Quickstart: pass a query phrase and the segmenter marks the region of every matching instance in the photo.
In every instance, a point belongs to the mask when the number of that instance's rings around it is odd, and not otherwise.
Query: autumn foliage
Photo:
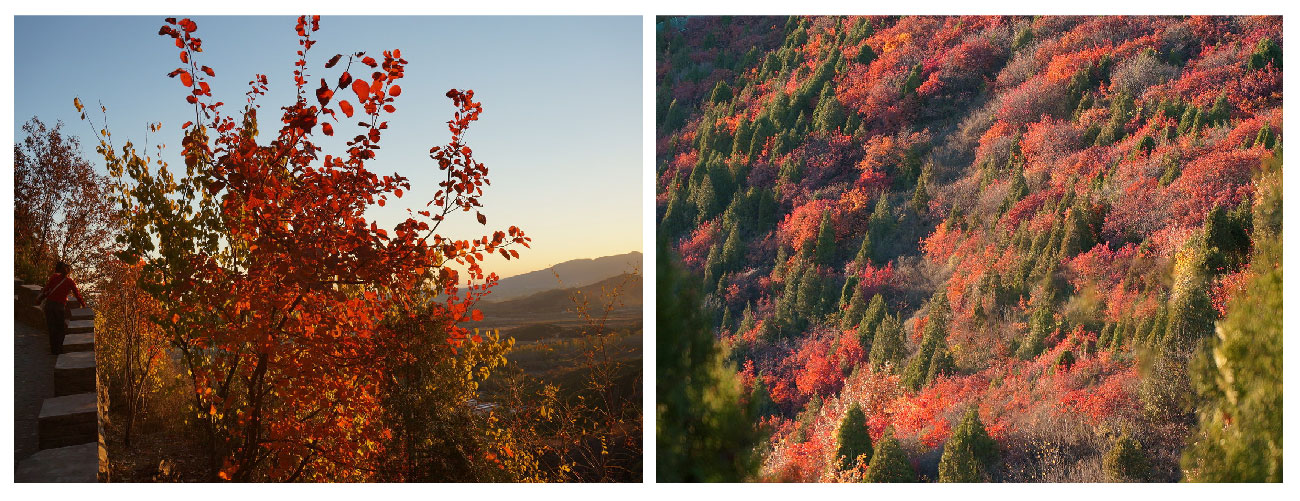
[[[515,226],[468,239],[440,233],[440,224],[458,213],[473,211],[478,223],[487,224],[480,201],[489,173],[466,143],[465,133],[484,110],[472,91],[448,90],[454,109],[448,124],[450,141],[429,151],[441,178],[437,191],[393,227],[382,227],[366,211],[415,194],[406,176],[374,174],[366,165],[377,157],[389,123],[384,118],[395,112],[407,61],[397,49],[373,56],[363,52],[317,57],[312,51],[321,22],[318,16],[303,16],[294,27],[298,37],[294,77],[295,99],[283,106],[277,120],[266,120],[259,99],[270,86],[265,74],[249,81],[246,101],[234,113],[212,93],[217,71],[201,63],[203,48],[194,20],[169,18],[158,33],[176,46],[180,66],[170,73],[195,118],[181,127],[184,168],[175,169],[129,142],[116,147],[106,131],[97,149],[120,184],[117,196],[126,221],[120,260],[139,269],[141,287],[158,303],[157,323],[181,356],[191,376],[195,412],[209,441],[212,478],[235,480],[362,480],[374,477],[384,456],[393,452],[392,427],[384,420],[381,390],[396,377],[391,371],[414,353],[391,319],[420,317],[439,332],[452,351],[484,341],[459,324],[482,318],[472,305],[497,279],[482,267],[489,254],[512,258],[531,240]],[[312,139],[317,133],[348,138],[343,151],[328,153]],[[432,293],[440,297],[435,307],[423,307]]]
[[[659,233],[704,282],[703,308],[716,310],[713,327],[748,392],[762,386],[780,412],[754,425],[773,430],[759,478],[771,480],[846,481],[889,477],[929,480],[1108,481],[1106,454],[1123,435],[1126,451],[1139,446],[1152,461],[1142,479],[1266,478],[1269,467],[1196,442],[1195,423],[1218,423],[1190,395],[1222,396],[1222,375],[1198,376],[1205,350],[1242,341],[1220,334],[1234,298],[1250,294],[1251,282],[1281,262],[1259,252],[1272,237],[1265,225],[1281,202],[1270,194],[1281,178],[1282,122],[1281,18],[1277,17],[1013,16],[663,17],[657,30]],[[907,458],[907,469],[888,463],[895,474],[846,472],[837,456],[837,429],[852,407],[863,411],[877,455]],[[1221,477],[1194,470],[1185,454],[1222,454],[1213,465],[1248,465],[1252,475],[1230,472]],[[1263,442],[1271,425],[1258,421],[1263,430],[1234,430]],[[1274,351],[1257,340],[1249,349]]]

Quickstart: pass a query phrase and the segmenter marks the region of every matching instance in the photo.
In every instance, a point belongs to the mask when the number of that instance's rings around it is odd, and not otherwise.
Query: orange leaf
[[[481,311],[476,309],[471,312],[471,317],[473,321],[482,321],[483,319],[483,315]]]
[[[401,90],[400,86],[396,85],[392,85],[390,88],[389,93],[390,95],[395,97],[400,95],[401,94]]]
[[[179,74],[181,79],[182,84],[190,88],[193,84],[193,79],[189,72],[183,71]]]

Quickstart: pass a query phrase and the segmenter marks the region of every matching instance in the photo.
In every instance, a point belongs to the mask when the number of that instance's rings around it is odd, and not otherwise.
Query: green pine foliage
[[[841,420],[836,433],[837,443],[837,450],[836,455],[839,470],[848,470],[854,468],[858,464],[860,455],[863,463],[869,462],[872,456],[872,445],[866,422],[866,417],[859,404],[854,402]]]
[[[1255,212],[1257,244],[1251,267],[1253,276],[1245,288],[1228,302],[1227,315],[1216,325],[1215,336],[1192,365],[1196,391],[1200,399],[1199,425],[1182,457],[1182,467],[1188,480],[1206,482],[1282,482],[1283,328],[1282,242],[1279,231],[1259,221],[1269,221],[1280,208],[1280,175],[1280,157],[1267,164]]]
[[[898,317],[891,315],[885,315],[876,329],[874,334],[870,354],[870,363],[875,370],[884,370],[887,366],[892,368],[898,366],[904,354],[904,343],[902,327]]]
[[[657,464],[660,481],[741,481],[756,473],[757,459],[753,451],[759,437],[752,426],[753,416],[740,405],[740,390],[732,368],[726,365],[707,318],[700,310],[701,298],[700,285],[669,259],[669,251],[661,245],[657,266],[657,369],[660,377],[670,381],[686,381],[690,384],[658,385],[656,415]]]
[[[960,482],[964,483],[989,481],[992,469],[999,456],[996,443],[988,434],[980,420],[977,408],[972,406],[968,410],[945,444],[939,467],[939,482]]]
[[[864,478],[864,482],[883,483],[898,483],[917,482],[917,476],[915,470],[898,442],[893,435],[892,427],[886,430],[880,441],[875,447],[867,474]]]

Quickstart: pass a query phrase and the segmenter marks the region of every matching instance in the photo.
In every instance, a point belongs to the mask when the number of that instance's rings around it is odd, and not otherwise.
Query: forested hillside
[[[657,24],[657,202],[659,234],[680,264],[703,283],[701,306],[743,395],[738,403],[766,435],[752,479],[799,481],[1078,481],[1281,480],[1282,21],[1280,17],[1111,17],[662,17]]]

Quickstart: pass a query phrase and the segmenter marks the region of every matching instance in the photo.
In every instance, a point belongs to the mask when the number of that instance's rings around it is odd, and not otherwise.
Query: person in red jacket
[[[61,261],[55,264],[54,271],[41,293],[37,298],[38,303],[45,299],[43,306],[50,343],[51,353],[57,356],[62,353],[62,347],[67,331],[67,321],[69,314],[67,303],[67,297],[69,293],[74,294],[81,307],[87,307],[75,283],[70,276],[70,266]]]

